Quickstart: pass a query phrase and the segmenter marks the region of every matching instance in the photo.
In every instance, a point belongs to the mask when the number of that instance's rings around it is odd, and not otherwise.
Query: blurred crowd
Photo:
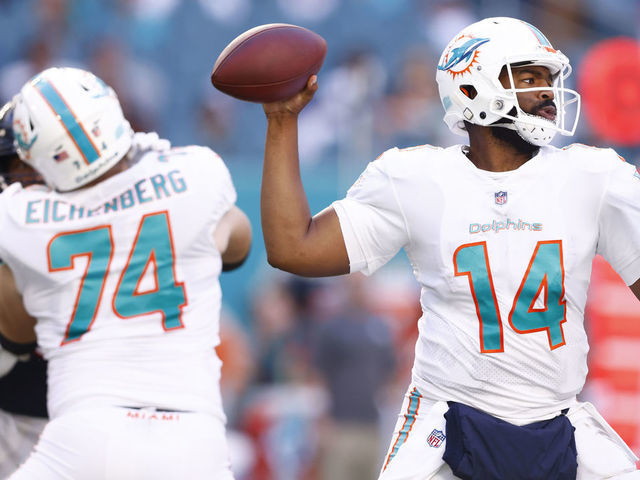
[[[228,164],[238,188],[240,206],[248,212],[257,233],[249,263],[222,280],[226,304],[222,322],[223,393],[229,422],[234,465],[238,480],[374,479],[384,454],[409,377],[419,313],[418,292],[405,259],[400,258],[369,279],[361,276],[312,281],[281,274],[268,267],[261,243],[257,200],[265,123],[260,106],[235,100],[216,91],[208,81],[212,66],[225,45],[248,28],[265,23],[294,23],[314,30],[328,41],[328,55],[319,77],[320,91],[301,119],[300,143],[304,179],[312,176],[311,203],[322,207],[343,194],[366,164],[388,148],[422,144],[447,145],[464,141],[447,130],[435,82],[435,68],[441,51],[456,32],[477,19],[492,16],[517,16],[541,28],[553,44],[569,56],[575,69],[569,84],[579,90],[581,80],[594,74],[593,65],[582,66],[592,47],[613,37],[639,39],[639,0],[564,0],[160,0],[1,0],[0,101],[7,101],[34,73],[53,65],[78,66],[92,71],[115,88],[135,131],[156,131],[176,144],[206,144],[221,154]],[[585,95],[584,116],[574,141],[599,146],[612,146],[629,161],[640,165],[640,139],[608,137],[589,120],[600,113]],[[629,120],[619,128],[640,133],[640,84],[636,76],[628,86],[602,85],[606,96],[625,90],[606,103],[627,111]],[[640,407],[640,369],[632,373],[630,394],[625,397],[633,412]],[[601,380],[586,391],[601,403],[610,398]],[[629,441],[640,454],[640,423],[628,428]],[[628,61],[640,66],[640,57]]]
[[[375,478],[380,466],[406,384],[409,379],[414,343],[417,336],[416,319],[419,314],[416,289],[401,279],[378,276],[371,280],[359,274],[331,280],[310,280],[272,272],[253,294],[251,299],[252,327],[249,331],[238,326],[238,321],[223,315],[220,352],[223,362],[223,395],[232,432],[232,449],[238,457],[232,459],[240,479],[240,470],[248,472],[247,478],[259,480],[276,479],[353,478]],[[240,448],[233,448],[235,440],[241,440]]]
[[[94,72],[117,90],[137,130],[155,130],[179,144],[200,143],[211,145],[230,159],[260,156],[262,145],[263,120],[259,107],[231,99],[211,88],[209,77],[213,63],[224,46],[246,29],[264,23],[283,22],[303,25],[323,35],[328,43],[328,56],[320,75],[321,90],[303,121],[302,150],[304,161],[311,163],[331,159],[360,165],[388,147],[428,143],[439,144],[457,143],[441,121],[441,107],[435,83],[434,69],[443,48],[459,29],[479,18],[498,15],[519,17],[541,27],[553,43],[571,58],[575,73],[570,81],[574,83],[581,77],[580,65],[587,51],[602,39],[623,36],[637,38],[639,1],[601,2],[597,0],[568,0],[560,3],[548,0],[322,0],[52,0],[3,0],[0,4],[0,24],[6,33],[0,54],[0,100],[6,100],[34,73],[50,65],[77,65]],[[578,133],[578,142],[604,143],[585,120]],[[631,145],[619,145],[633,161],[638,161],[638,151]]]

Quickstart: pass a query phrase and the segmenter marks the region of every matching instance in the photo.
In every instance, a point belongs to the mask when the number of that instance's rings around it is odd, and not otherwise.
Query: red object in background
[[[578,89],[582,96],[584,113],[594,133],[603,140],[622,146],[636,146],[640,144],[640,42],[632,38],[618,37],[600,42],[590,49],[584,57],[579,67],[578,76]]]
[[[640,403],[640,366],[637,361],[640,350],[640,305],[635,296],[618,275],[602,257],[596,256],[593,265],[591,282],[585,315],[591,346],[589,357],[589,376],[587,380],[587,390],[592,393],[590,400],[594,403],[600,412],[637,455],[640,454],[640,418],[637,413]]]

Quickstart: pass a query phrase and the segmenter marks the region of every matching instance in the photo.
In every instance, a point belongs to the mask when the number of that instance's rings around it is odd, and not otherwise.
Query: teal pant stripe
[[[387,465],[395,456],[399,450],[399,449],[405,442],[415,422],[421,396],[419,392],[414,388],[410,395],[410,399],[406,414],[405,415],[405,422],[402,428],[386,463]]]

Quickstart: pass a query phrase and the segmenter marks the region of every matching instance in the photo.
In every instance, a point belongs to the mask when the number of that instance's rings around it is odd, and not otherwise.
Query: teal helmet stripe
[[[551,43],[549,41],[541,31],[536,27],[526,22],[522,22],[530,28],[537,38],[540,43],[544,46],[552,47]]]
[[[100,155],[97,149],[88,136],[86,132],[55,87],[48,81],[43,78],[37,78],[33,84],[60,120],[68,134],[74,142],[87,164],[91,163],[98,159]]]

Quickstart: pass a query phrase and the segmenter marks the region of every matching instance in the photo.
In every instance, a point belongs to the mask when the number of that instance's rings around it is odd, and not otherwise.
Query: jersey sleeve
[[[409,236],[392,177],[385,169],[385,157],[391,156],[393,151],[388,151],[376,161],[370,163],[366,169],[350,189],[344,199],[334,202],[332,206],[338,216],[349,259],[351,272],[361,271],[368,276],[390,260],[408,243]]]
[[[208,199],[215,223],[234,205],[237,199],[237,195],[229,170],[221,157],[212,150],[206,147],[190,147],[192,155],[186,160],[192,169],[192,178],[196,179],[199,189]]]
[[[615,158],[613,167],[609,174],[609,181],[604,195],[599,218],[599,235],[597,252],[605,258],[628,285],[632,284],[640,278],[640,172],[632,165]]]
[[[4,243],[2,240],[1,233],[6,227],[7,221],[9,217],[10,207],[9,203],[12,196],[18,191],[22,189],[21,185],[17,183],[14,183],[6,188],[0,195],[0,266],[7,261],[2,259],[7,256],[6,255]]]

